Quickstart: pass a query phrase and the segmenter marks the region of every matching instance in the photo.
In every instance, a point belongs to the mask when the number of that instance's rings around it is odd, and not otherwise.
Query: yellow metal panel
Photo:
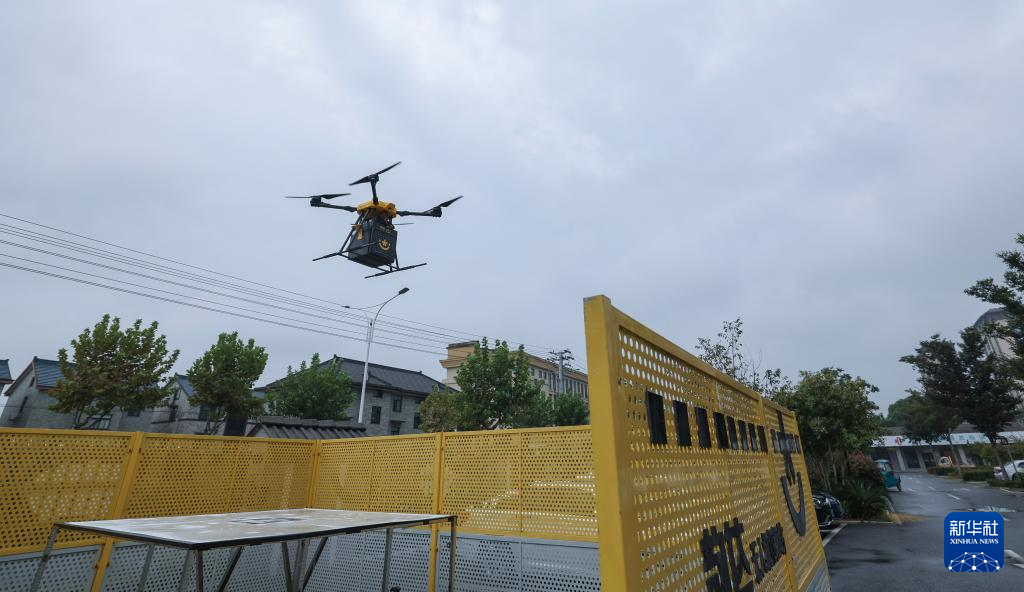
[[[108,518],[115,505],[118,485],[122,482],[130,444],[131,434],[61,430],[0,429],[0,555],[39,550],[44,544],[54,522]],[[70,544],[96,544],[97,538],[69,533],[61,536],[62,546]]]
[[[266,510],[305,507],[313,441],[163,435],[147,434],[143,441],[136,477],[128,497],[125,517],[138,517]]]
[[[611,591],[638,592],[716,587],[715,578],[729,579],[734,589],[757,579],[761,544],[777,533],[784,537],[787,551],[757,581],[757,590],[805,590],[823,553],[813,516],[814,511],[801,454],[792,455],[795,471],[803,475],[802,487],[806,490],[802,511],[809,516],[804,534],[798,534],[782,493],[778,474],[785,474],[784,455],[763,449],[759,433],[771,433],[771,418],[758,393],[715,370],[681,348],[615,309],[602,295],[585,301],[591,417],[594,440],[602,587]],[[684,410],[691,443],[679,442],[676,424]],[[718,568],[722,552],[732,553],[741,571]],[[706,413],[706,440],[701,444],[697,410]],[[795,419],[788,411],[784,412],[787,434],[795,434]],[[749,562],[743,567],[741,552]]]

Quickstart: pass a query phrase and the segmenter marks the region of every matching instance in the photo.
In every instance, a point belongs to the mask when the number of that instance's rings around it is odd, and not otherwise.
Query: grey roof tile
[[[262,437],[302,439],[335,439],[361,437],[366,436],[365,427],[357,426],[329,420],[302,419],[278,416],[262,416],[257,418],[254,426],[247,432],[251,436],[258,434]]]
[[[417,371],[370,363],[367,384],[367,389],[379,389],[398,390],[409,393],[427,396],[437,389],[442,390],[446,388],[444,384]],[[353,385],[357,387],[361,386],[364,366],[363,361],[344,359],[342,365],[343,370],[349,375]],[[283,379],[278,379],[268,384],[266,388],[271,388]],[[331,363],[331,359],[321,363],[321,367]]]
[[[0,383],[8,383],[13,380],[12,376],[10,372],[9,363],[9,359],[0,359]]]
[[[34,357],[33,362],[35,370],[36,386],[40,388],[54,388],[63,377],[59,362],[55,360],[51,360]]]

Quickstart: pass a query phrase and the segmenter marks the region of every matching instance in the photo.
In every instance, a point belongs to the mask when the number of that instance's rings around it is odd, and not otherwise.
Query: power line
[[[154,271],[159,271],[188,279],[215,282],[221,287],[228,288],[298,305],[330,311],[336,314],[347,314],[355,318],[359,317],[334,309],[327,309],[321,305],[315,305],[259,290],[204,276],[155,264],[133,257],[96,248],[11,225],[0,225],[6,228],[69,244],[79,248],[89,249],[88,254],[103,257],[116,256],[121,263],[130,263]],[[2,217],[28,224],[155,259],[227,278],[338,307],[346,307],[339,303],[213,270],[174,259],[135,249],[7,214],[0,213]],[[430,333],[447,339],[464,340],[465,336],[480,338],[479,334],[437,326],[405,318],[382,314],[383,317],[434,329],[440,331],[430,331],[386,321],[378,321],[379,324],[393,326],[411,331]],[[532,350],[543,351],[551,348],[536,345],[522,344]]]

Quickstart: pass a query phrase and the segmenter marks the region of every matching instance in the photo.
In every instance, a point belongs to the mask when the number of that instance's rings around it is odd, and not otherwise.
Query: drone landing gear
[[[404,267],[394,267],[379,273],[369,275],[364,277],[366,279],[381,276],[396,272],[408,270],[426,265],[426,263],[422,263]]]

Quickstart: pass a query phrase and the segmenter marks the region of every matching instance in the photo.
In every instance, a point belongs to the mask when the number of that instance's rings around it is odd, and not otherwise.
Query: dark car
[[[824,529],[830,528],[834,521],[842,517],[843,513],[843,509],[841,504],[837,498],[826,492],[822,491],[813,491],[812,496],[819,528]]]

